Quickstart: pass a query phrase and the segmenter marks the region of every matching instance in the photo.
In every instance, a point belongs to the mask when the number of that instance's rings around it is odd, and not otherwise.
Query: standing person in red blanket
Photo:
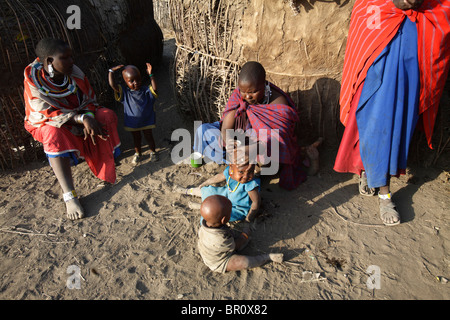
[[[223,160],[222,151],[223,141],[226,141],[226,130],[241,130],[248,133],[250,129],[255,133],[259,143],[269,150],[271,143],[279,143],[279,155],[276,160],[273,154],[269,156],[270,160],[276,161],[281,165],[280,172],[280,186],[289,190],[294,189],[307,178],[307,173],[314,174],[318,171],[318,153],[316,148],[320,145],[321,140],[306,148],[302,148],[298,145],[294,130],[296,124],[299,119],[295,105],[291,98],[279,88],[266,80],[266,73],[264,68],[259,62],[249,61],[242,66],[238,80],[238,87],[233,92],[228,101],[220,121],[210,124],[204,124],[197,130],[194,142],[194,150],[204,154],[216,154],[214,161]],[[273,129],[278,130],[278,135],[272,134]],[[308,164],[307,155],[310,159],[312,164]],[[307,172],[307,165],[311,170]]]
[[[48,38],[42,40],[36,45],[36,53],[38,58],[24,69],[24,98],[26,111],[25,124],[26,130],[30,132],[35,140],[41,142],[57,179],[62,189],[67,211],[67,217],[72,220],[84,217],[84,210],[79,201],[74,185],[71,169],[71,164],[78,164],[78,158],[84,158],[93,173],[99,178],[109,183],[114,183],[116,179],[114,156],[120,154],[120,142],[117,130],[117,116],[113,111],[99,106],[96,101],[95,94],[85,75],[73,62],[72,51],[68,44],[61,40]]]
[[[339,172],[350,172],[360,175],[359,192],[364,195],[374,195],[378,188],[380,217],[385,225],[395,225],[400,223],[400,216],[394,203],[391,198],[390,187],[390,177],[405,173],[409,146],[416,126],[424,131],[430,148],[433,129],[438,108],[450,65],[450,0],[357,0],[353,8],[344,64],[340,101],[341,107],[340,120],[346,127],[337,156],[334,169]]]

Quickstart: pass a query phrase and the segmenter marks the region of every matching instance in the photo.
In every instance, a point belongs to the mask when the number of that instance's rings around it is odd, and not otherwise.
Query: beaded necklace
[[[68,78],[69,78],[66,74],[64,77],[64,80],[62,84],[58,84],[53,82],[50,77],[44,76],[47,81],[52,85],[56,87],[64,87],[66,86],[68,82]]]
[[[53,88],[46,83],[45,78],[42,74],[43,65],[41,62],[33,64],[31,71],[31,77],[34,83],[37,88],[43,95],[55,98],[61,98],[66,97],[71,94],[77,92],[77,86],[73,81],[71,77],[66,76],[63,84],[59,85],[54,84],[62,89],[58,90]],[[61,87],[66,86],[65,89]],[[50,81],[52,84],[54,83]]]
[[[228,190],[232,193],[234,193],[237,189],[240,184],[240,182],[237,182],[237,184],[235,188],[233,189],[235,190],[231,190],[229,183],[229,181],[231,177],[230,175],[227,180],[227,184]]]

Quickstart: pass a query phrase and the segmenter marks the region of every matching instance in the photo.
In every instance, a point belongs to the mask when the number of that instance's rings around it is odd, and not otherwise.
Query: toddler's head
[[[230,150],[228,154],[231,158],[231,163],[229,166],[229,174],[232,179],[241,183],[246,183],[254,179],[255,169],[256,165],[257,147],[256,141],[253,141],[250,137],[246,136],[243,143],[238,140],[229,140],[227,146],[227,151]]]
[[[130,65],[126,65],[128,66],[125,66],[122,72],[123,78],[127,86],[132,90],[139,90],[142,84],[141,75],[139,70],[136,66]]]
[[[208,226],[213,227],[219,227],[225,224],[229,221],[231,214],[232,205],[230,200],[224,196],[218,195],[213,195],[208,197],[203,201],[201,205],[200,212],[203,218],[206,222]]]

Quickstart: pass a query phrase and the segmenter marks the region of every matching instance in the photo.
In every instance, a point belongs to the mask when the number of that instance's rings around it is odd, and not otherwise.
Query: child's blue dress
[[[206,186],[201,188],[202,200],[203,201],[208,197],[212,195],[221,195],[227,197],[231,201],[232,205],[232,210],[229,222],[235,221],[244,220],[249,212],[252,202],[248,194],[248,192],[253,190],[257,187],[260,192],[260,187],[261,181],[259,177],[252,180],[246,183],[240,183],[230,178],[229,171],[229,166],[223,171],[226,181],[228,181],[227,185],[222,187]]]
[[[127,131],[137,131],[156,128],[155,127],[156,116],[154,110],[154,103],[157,97],[151,86],[143,86],[138,90],[130,90],[127,86],[119,85],[120,90],[118,94],[115,94],[115,99],[118,101],[123,103],[124,109],[124,129]]]

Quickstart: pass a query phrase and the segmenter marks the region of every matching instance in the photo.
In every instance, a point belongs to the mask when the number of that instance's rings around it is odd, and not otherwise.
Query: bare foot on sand
[[[281,263],[283,262],[284,256],[282,253],[270,253],[269,256],[271,260],[271,261]]]
[[[314,148],[318,148],[322,143],[324,140],[324,138],[323,137],[319,137],[317,141],[316,140],[313,144],[309,145]]]
[[[70,220],[75,220],[83,218],[85,214],[84,215],[84,210],[79,201],[76,197],[66,202],[67,216]]]
[[[310,161],[310,166],[308,169],[308,175],[312,176],[316,174],[319,170],[319,152],[317,148],[321,145],[324,140],[321,136],[319,139],[307,147],[304,147],[303,149]]]

